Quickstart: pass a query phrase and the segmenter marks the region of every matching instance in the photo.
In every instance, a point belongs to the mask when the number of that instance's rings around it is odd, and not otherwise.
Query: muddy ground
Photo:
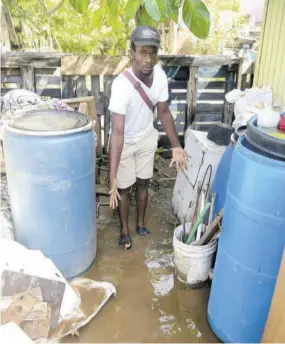
[[[116,286],[117,295],[112,298],[92,321],[79,332],[79,337],[66,337],[63,342],[68,343],[125,342],[151,342],[155,343],[170,342],[217,342],[217,339],[210,329],[207,320],[207,305],[209,294],[209,286],[196,290],[191,290],[177,280],[174,275],[172,239],[174,227],[178,224],[171,208],[171,195],[175,177],[175,173],[168,168],[169,160],[158,158],[155,165],[156,171],[150,191],[149,206],[147,212],[147,225],[153,233],[148,237],[137,237],[135,233],[135,223],[136,215],[135,200],[133,196],[130,214],[130,227],[133,240],[133,248],[129,251],[124,251],[118,247],[119,224],[117,215],[112,212],[107,206],[101,206],[97,222],[98,240],[96,261],[85,276],[94,280],[111,282]],[[101,197],[99,202],[108,202],[107,198]]]

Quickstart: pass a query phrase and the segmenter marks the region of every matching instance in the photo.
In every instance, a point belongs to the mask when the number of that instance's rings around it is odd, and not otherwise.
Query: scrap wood
[[[31,295],[27,292],[26,293],[22,293],[22,295],[18,297],[15,297],[12,302],[8,308],[2,315],[1,320],[1,324],[3,325],[9,322],[13,322],[18,325],[22,322],[35,305],[38,302],[36,298]]]
[[[56,328],[58,324],[60,310],[65,289],[65,283],[61,281],[34,276],[26,274],[20,272],[4,270],[2,274],[2,279],[1,283],[2,285],[2,296],[6,297],[14,295],[35,288],[40,288],[42,293],[42,301],[46,302],[52,306],[51,314],[51,328]],[[36,301],[34,305],[39,302],[36,298],[34,298]],[[33,308],[32,306],[30,310]]]
[[[32,340],[36,340],[41,338],[46,339],[48,339],[50,330],[51,315],[52,307],[46,303],[44,303],[45,305],[45,310],[46,316],[43,318],[37,318],[30,320],[31,318],[30,312],[28,315],[23,321],[20,325],[22,329]],[[36,308],[38,304],[34,307],[35,308]]]
[[[109,191],[108,187],[104,185],[96,184],[96,194],[106,195],[109,196]]]
[[[209,242],[210,240],[216,232],[220,229],[219,225],[223,217],[224,213],[224,207],[216,217],[214,221],[210,224],[203,235],[200,240],[195,243],[195,245],[203,245]]]
[[[1,297],[0,302],[0,312],[3,312],[7,310],[13,301],[13,299],[18,299],[27,292],[31,295],[37,299],[37,301],[43,301],[43,298],[41,289],[39,287],[37,288],[28,289],[27,291],[16,294],[12,296],[5,297]]]
[[[25,319],[25,321],[31,321],[35,320],[46,319],[48,315],[48,308],[51,306],[46,302],[38,302],[28,314]]]

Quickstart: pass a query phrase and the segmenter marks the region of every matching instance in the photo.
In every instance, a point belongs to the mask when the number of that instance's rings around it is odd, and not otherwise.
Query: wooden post
[[[243,60],[244,62],[243,58],[241,58],[238,65],[237,78],[237,89],[241,89],[242,83],[243,66]]]
[[[109,137],[110,126],[111,118],[110,111],[108,110],[109,102],[111,94],[111,86],[112,82],[115,77],[113,76],[104,76],[104,148],[106,152],[106,150],[108,145]]]
[[[73,86],[73,76],[70,76],[62,75],[62,98],[66,99],[68,98],[72,98],[76,95],[74,95]]]
[[[190,72],[189,79],[187,85],[187,105],[188,103],[187,112],[187,123],[186,128],[188,128],[194,122],[196,113],[196,105],[197,91],[198,81],[199,67],[195,67],[191,66],[190,68]]]
[[[86,77],[84,76],[79,76],[75,79],[76,91],[76,97],[84,97],[88,96],[88,90],[86,86]]]
[[[99,153],[102,154],[102,138],[101,119],[103,114],[103,110],[102,101],[100,98],[100,77],[98,76],[92,76],[91,79],[91,95],[95,97],[96,111],[97,115],[97,119],[96,128],[97,128],[96,132],[98,141],[97,148],[97,152],[101,152]]]
[[[234,104],[230,103],[228,103],[225,99],[224,108],[222,122],[226,123],[227,124],[232,125],[234,114]]]
[[[34,68],[33,64],[21,64],[20,66],[23,82],[23,88],[32,92],[35,92],[35,77]]]
[[[222,122],[223,122],[230,125],[232,124],[234,115],[234,104],[228,103],[225,98],[224,103],[223,114],[222,118]],[[226,76],[225,93],[225,94],[229,92],[233,89],[234,89],[235,83],[235,73],[232,71],[228,71]]]
[[[285,325],[284,327],[285,321],[285,249],[284,252],[283,257],[273,296],[270,310],[262,340],[262,343],[285,343]]]

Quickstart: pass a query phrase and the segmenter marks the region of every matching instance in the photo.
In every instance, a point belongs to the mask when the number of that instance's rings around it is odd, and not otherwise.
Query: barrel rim
[[[273,156],[271,157],[263,155],[264,154],[266,154],[266,152],[261,151],[261,153],[258,153],[247,148],[243,145],[243,142],[247,141],[250,145],[251,143],[251,142],[247,140],[246,136],[241,136],[238,141],[236,146],[240,152],[244,153],[245,155],[253,157],[256,160],[261,161],[261,159],[264,163],[272,165],[277,165],[283,167],[284,167],[284,159],[283,159],[276,157]],[[253,145],[252,146],[253,148],[258,149],[258,148]]]
[[[55,110],[51,109],[45,109],[43,110],[39,110],[25,111],[4,119],[3,124],[4,128],[13,133],[26,136],[57,136],[68,135],[91,130],[95,127],[96,121],[89,116],[78,112],[79,111],[72,111],[71,113],[75,113],[81,115],[79,116],[85,117],[89,122],[81,127],[77,128],[58,130],[42,131],[23,129],[19,129],[11,126],[10,120],[13,119],[24,116],[28,113],[39,113],[43,111],[53,113]],[[69,112],[66,110],[57,110],[57,111],[61,112]]]

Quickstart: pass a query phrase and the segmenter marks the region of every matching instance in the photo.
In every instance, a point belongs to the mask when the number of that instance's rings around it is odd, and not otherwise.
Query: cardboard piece
[[[50,325],[53,330],[57,327],[59,318],[62,301],[65,289],[65,283],[57,280],[53,280],[29,275],[19,272],[4,270],[2,274],[1,287],[1,291],[2,297],[6,297],[13,296],[19,293],[29,291],[29,293],[31,289],[39,288],[41,289],[42,297],[41,301],[45,302],[51,305],[51,316]],[[34,298],[36,301],[33,305],[30,310],[31,310],[38,301],[38,300]]]
[[[28,314],[28,317],[19,325],[22,329],[32,340],[36,340],[40,338],[47,339],[48,339],[49,335],[50,328],[51,312],[51,305],[49,305],[45,303],[46,307],[46,317],[44,318],[38,318],[30,321],[26,319],[30,318]],[[38,303],[35,307],[39,305]]]
[[[35,305],[38,302],[36,298],[35,298],[27,292],[22,294],[15,297],[12,302],[8,308],[2,315],[1,320],[1,324],[3,325],[12,322],[18,325],[22,322],[31,310]]]
[[[284,327],[285,321],[285,249],[284,252],[283,257],[275,289],[273,296],[270,310],[265,329],[263,334],[262,343],[285,343],[285,325]]]

